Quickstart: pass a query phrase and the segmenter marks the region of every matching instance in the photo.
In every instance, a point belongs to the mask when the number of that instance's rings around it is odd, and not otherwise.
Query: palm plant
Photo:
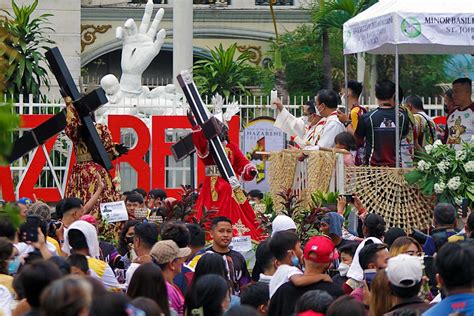
[[[50,24],[48,19],[52,14],[44,14],[36,18],[31,17],[38,4],[38,0],[36,0],[30,5],[24,5],[20,7],[13,0],[11,1],[13,14],[5,10],[2,10],[6,15],[0,19],[0,25],[6,32],[6,36],[0,41],[17,52],[17,58],[12,59],[10,54],[8,66],[4,76],[7,92],[12,95],[17,95],[22,94],[26,96],[30,94],[37,96],[41,95],[40,88],[42,84],[49,88],[49,81],[46,69],[41,65],[46,63],[46,59],[42,52],[49,48],[46,44],[54,44],[47,34],[48,31],[55,31],[50,27],[44,25]],[[0,47],[0,57],[4,56],[8,52],[2,47]]]
[[[342,31],[343,24],[351,18],[355,16],[377,2],[377,0],[317,0],[313,9],[313,22],[321,40],[323,55],[323,79],[325,88],[332,89],[332,68],[330,52],[330,42],[329,38],[331,30]]]
[[[237,43],[235,43],[225,50],[221,44],[210,51],[211,58],[197,61],[193,69],[194,78],[202,94],[210,98],[217,93],[228,98],[240,94],[250,95],[249,90],[244,86],[250,76],[254,70],[251,66],[247,64],[251,57],[246,51],[236,58],[237,47]]]

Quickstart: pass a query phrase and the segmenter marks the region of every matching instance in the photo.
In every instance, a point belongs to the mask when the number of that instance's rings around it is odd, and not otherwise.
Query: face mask
[[[348,271],[350,267],[351,266],[345,263],[340,263],[338,269],[339,272],[342,277],[346,276]]]
[[[296,267],[299,266],[300,262],[298,257],[296,256],[292,256],[291,259],[292,265]]]
[[[12,260],[10,260],[8,267],[8,271],[9,275],[15,275],[18,271],[20,264],[20,260],[19,256],[17,256]]]
[[[256,202],[252,200],[253,201],[249,201],[249,204],[253,207],[256,203]]]
[[[307,125],[309,121],[308,115],[307,117],[306,115],[302,117],[302,119],[305,125]]]

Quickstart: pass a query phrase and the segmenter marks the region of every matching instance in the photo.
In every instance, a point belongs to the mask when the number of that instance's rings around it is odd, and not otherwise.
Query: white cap
[[[411,287],[418,283],[422,280],[423,271],[422,258],[417,256],[412,256],[405,254],[401,254],[389,259],[386,270],[387,276],[391,284],[398,287],[407,288]]]
[[[284,215],[279,215],[273,220],[272,225],[272,236],[276,233],[282,231],[286,231],[291,229],[295,229],[296,231],[296,225],[292,218],[288,216]]]

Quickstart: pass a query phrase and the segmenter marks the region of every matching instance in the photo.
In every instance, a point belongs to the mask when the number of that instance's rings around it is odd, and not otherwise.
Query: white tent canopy
[[[344,41],[344,54],[352,54],[364,52],[376,54],[404,54],[474,54],[474,0],[382,0],[363,12],[346,22],[343,27]]]

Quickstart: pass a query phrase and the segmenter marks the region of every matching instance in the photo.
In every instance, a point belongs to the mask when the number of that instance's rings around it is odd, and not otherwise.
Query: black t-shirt
[[[380,166],[395,167],[396,163],[395,138],[396,127],[395,126],[395,108],[380,108],[380,107],[375,110],[364,114],[359,121],[355,134],[359,138],[365,138],[366,149],[365,164],[375,166]],[[403,110],[399,110],[400,140],[408,134],[409,128],[409,121],[407,113]]]
[[[229,278],[232,283],[233,288],[232,290],[232,294],[239,295],[241,288],[251,282],[250,275],[248,271],[245,259],[242,254],[236,251],[232,250],[226,253],[221,253],[214,250],[211,246],[204,251],[211,251],[221,255],[225,258],[226,266],[228,270],[229,274]]]
[[[321,281],[305,287],[298,287],[294,286],[291,282],[287,282],[278,289],[272,297],[270,303],[268,315],[277,316],[289,316],[295,314],[295,307],[298,300],[303,294],[309,291],[314,290],[320,290],[325,291],[331,295],[335,299],[345,294],[342,289],[336,285],[332,283],[324,281]]]

